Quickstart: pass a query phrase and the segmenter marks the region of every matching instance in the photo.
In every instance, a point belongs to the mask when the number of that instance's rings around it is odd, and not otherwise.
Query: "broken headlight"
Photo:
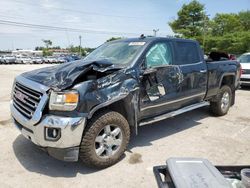
[[[73,91],[57,92],[52,91],[50,95],[49,108],[51,110],[66,111],[70,111],[74,110],[77,106],[79,98],[79,93],[77,91]]]

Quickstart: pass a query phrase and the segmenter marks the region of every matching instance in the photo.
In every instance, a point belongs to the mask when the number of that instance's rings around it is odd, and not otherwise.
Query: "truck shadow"
[[[185,130],[198,125],[202,123],[198,121],[210,116],[208,107],[205,107],[198,109],[179,115],[175,117],[171,118],[155,123],[152,124],[139,127],[137,136],[132,136],[129,147],[129,149],[136,147],[138,147],[149,146],[153,144],[151,142],[174,134]]]
[[[49,156],[35,145],[21,135],[19,135],[13,143],[13,149],[16,157],[23,167],[29,171],[53,177],[76,177],[77,173],[84,174],[89,174],[94,173],[101,170],[96,169],[92,169],[84,166],[81,162],[70,163],[57,160]],[[198,125],[200,124],[198,121],[209,116],[207,108],[201,108],[201,109],[186,113],[178,116],[174,118],[168,119],[151,125],[145,126],[139,128],[139,134],[136,136],[132,136],[129,146],[128,151],[134,147],[140,147],[152,145],[151,142],[171,135]],[[121,160],[125,159],[125,154]]]
[[[19,135],[15,140],[13,143],[13,149],[16,157],[23,167],[29,171],[53,177],[74,177],[78,174],[76,173],[86,174],[90,174],[95,172],[99,170],[89,168],[84,166],[81,162],[66,162],[57,160],[49,156],[49,155],[34,144],[25,138],[21,135]]]

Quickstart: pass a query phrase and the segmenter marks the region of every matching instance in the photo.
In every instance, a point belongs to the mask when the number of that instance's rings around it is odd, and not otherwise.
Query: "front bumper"
[[[250,86],[250,81],[240,81],[240,85],[245,86]]]
[[[16,126],[21,132],[23,136],[30,140],[35,144],[46,150],[52,156],[58,159],[69,161],[78,161],[79,146],[81,142],[82,136],[83,131],[85,127],[86,119],[85,117],[77,117],[73,118],[69,117],[64,117],[52,115],[47,115],[42,117],[41,121],[34,125],[28,124],[23,121],[23,117],[15,108],[11,101],[11,111],[12,117]],[[48,130],[52,130],[54,129],[58,130],[58,137],[51,139],[48,134]]]
[[[250,86],[250,74],[242,74],[242,75],[240,79],[240,85],[246,86]]]

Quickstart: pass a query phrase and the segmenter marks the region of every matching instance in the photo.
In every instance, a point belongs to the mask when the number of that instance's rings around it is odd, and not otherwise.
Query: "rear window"
[[[243,55],[241,55],[238,59],[239,62],[242,63],[250,63],[250,54],[246,54],[248,55],[245,54]]]
[[[201,61],[200,59],[198,46],[193,42],[185,42],[177,41],[175,44],[175,59],[174,64],[180,65],[191,64],[197,63]]]

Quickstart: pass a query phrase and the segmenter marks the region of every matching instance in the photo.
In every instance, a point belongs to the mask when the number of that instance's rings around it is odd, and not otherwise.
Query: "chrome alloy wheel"
[[[224,92],[224,93],[221,100],[221,108],[224,112],[228,107],[230,102],[230,96],[228,92]]]
[[[99,133],[95,139],[95,151],[97,155],[98,156],[102,158],[107,158],[113,155],[119,150],[122,143],[123,136],[122,133],[121,129],[116,125],[106,125]]]

